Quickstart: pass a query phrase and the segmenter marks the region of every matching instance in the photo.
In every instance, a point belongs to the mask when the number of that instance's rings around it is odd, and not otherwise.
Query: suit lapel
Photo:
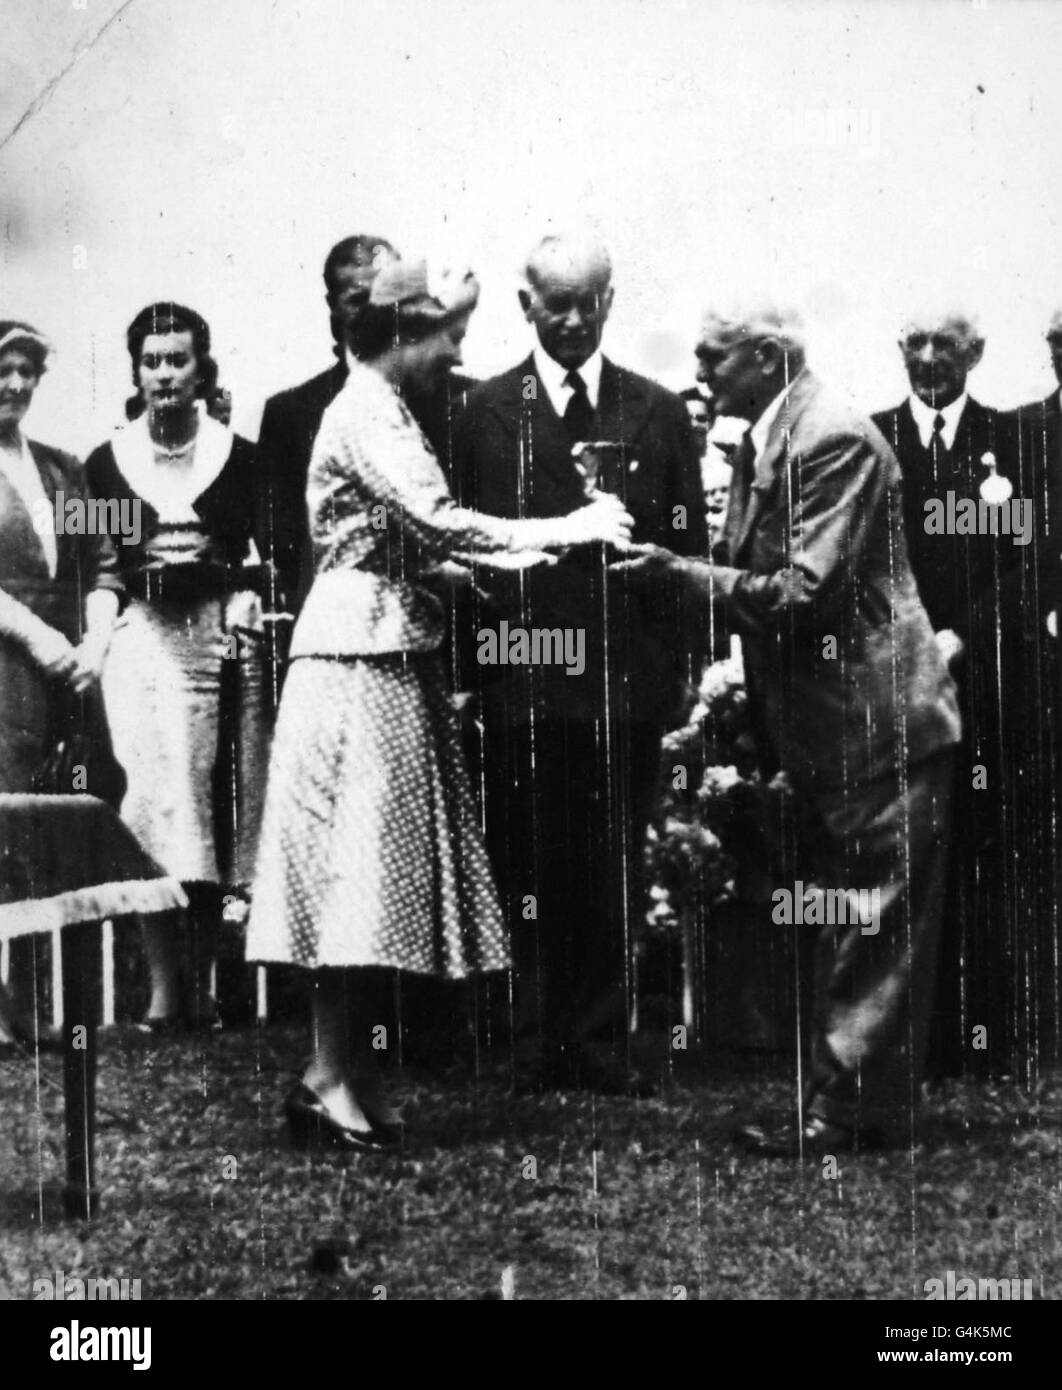
[[[597,412],[599,439],[632,445],[643,429],[649,411],[649,403],[637,380],[607,359],[603,359]]]
[[[517,453],[519,468],[518,485],[520,496],[527,499],[535,511],[533,500],[536,491],[547,494],[558,491],[569,507],[576,504],[582,493],[581,481],[571,457],[571,444],[563,421],[554,410],[547,391],[536,373],[533,357],[529,356],[525,361],[507,375],[491,406],[495,419],[513,440]]]
[[[896,444],[896,451],[900,460],[909,460],[920,455],[928,455],[929,451],[924,448],[909,400],[905,400],[897,409]]]
[[[778,440],[773,439],[775,432],[774,427],[763,453],[756,463],[743,516],[738,523],[733,552],[735,556],[745,545],[756,522],[762,513],[769,497],[776,489],[785,460],[785,435]]]
[[[805,370],[791,385],[787,397],[771,426],[762,452],[757,459],[744,516],[738,527],[733,552],[734,557],[744,547],[754,526],[778,488],[787,468],[791,432],[810,394],[816,387],[815,379]]]
[[[979,446],[982,450],[985,446],[982,427],[983,423],[980,405],[972,398],[968,398],[961,415],[950,453],[957,471],[966,471],[972,483],[976,482],[975,474],[979,459],[974,459],[974,452]]]

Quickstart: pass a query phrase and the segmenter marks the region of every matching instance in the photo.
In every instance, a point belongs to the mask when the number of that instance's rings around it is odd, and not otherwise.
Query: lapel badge
[[[982,499],[990,505],[1001,505],[1011,498],[1013,490],[1010,480],[998,474],[995,454],[989,451],[983,454],[980,461],[982,466],[989,469],[988,475],[981,482],[979,492]]]

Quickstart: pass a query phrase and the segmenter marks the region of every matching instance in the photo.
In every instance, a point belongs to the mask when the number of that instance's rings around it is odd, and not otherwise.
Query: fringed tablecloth
[[[91,952],[98,949],[100,920],[133,912],[152,913],[188,905],[181,883],[165,874],[108,805],[88,795],[60,796],[0,795],[0,940],[70,927],[62,949],[63,1039],[66,1151],[66,1181],[62,1195],[67,1215],[86,1220],[99,1211],[99,1194],[95,1182],[95,1119],[96,1029],[86,980]]]
[[[58,796],[0,795],[0,938],[5,939],[131,913],[154,913],[188,905],[183,887],[146,854],[115,812],[102,801],[87,795]]]

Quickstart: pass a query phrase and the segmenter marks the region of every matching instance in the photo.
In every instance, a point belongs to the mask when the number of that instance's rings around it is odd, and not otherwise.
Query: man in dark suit
[[[1019,975],[1033,981],[1026,1057],[1057,1060],[1062,1046],[1058,1022],[1059,974],[1059,904],[1062,899],[1062,862],[1058,850],[1058,830],[1062,809],[1062,685],[1057,629],[1062,603],[1062,390],[1054,389],[1045,399],[1022,406],[1013,414],[1019,437],[1018,474],[1020,493],[1029,498],[1034,514],[1033,543],[1025,550],[1020,599],[1022,649],[1021,694],[1016,755],[1023,862],[1033,861],[1033,873],[1022,876],[1021,891],[1032,908],[1025,917],[1038,928],[1025,934],[1026,958],[1019,960]],[[1062,388],[1062,309],[1051,317],[1046,335],[1055,377]]]
[[[1036,629],[1041,636],[1046,632],[1053,640],[1058,635],[1058,609],[1062,606],[1062,389],[1055,388],[1045,399],[1022,406],[1012,415],[1019,432],[1020,449],[1018,466],[1021,493],[1031,499],[1036,512],[1033,553],[1037,578]],[[1046,337],[1056,378],[1062,388],[1062,309],[1052,316]]]
[[[810,922],[816,925],[815,1006],[808,1082],[796,1125],[743,1128],[737,1137],[759,1155],[822,1154],[879,1143],[908,1142],[924,1051],[929,1000],[935,967],[946,861],[953,755],[960,728],[954,691],[908,565],[900,506],[900,476],[894,455],[872,424],[832,396],[805,367],[800,316],[768,303],[753,303],[729,313],[708,315],[697,350],[701,374],[722,414],[746,419],[750,427],[736,453],[726,526],[715,564],[653,552],[619,568],[668,573],[725,610],[741,637],[749,701],[765,775],[784,768],[815,820],[815,892],[800,882],[774,892],[776,927]]]
[[[491,601],[472,616],[476,634],[547,630],[568,636],[578,662],[466,666],[462,683],[479,691],[483,716],[486,831],[496,875],[509,911],[515,963],[516,1010],[525,1080],[532,1084],[584,1084],[607,1090],[641,1088],[642,1079],[629,1066],[628,1015],[632,938],[641,917],[643,845],[658,775],[662,733],[681,715],[685,688],[699,665],[680,597],[667,584],[608,577],[603,550],[589,546],[546,568],[507,578],[480,571],[477,581]],[[459,502],[500,516],[559,516],[580,505],[593,485],[619,493],[635,520],[635,536],[693,555],[705,552],[706,530],[697,452],[685,406],[677,396],[602,357],[600,342],[614,295],[606,248],[591,239],[548,237],[530,256],[519,301],[539,340],[530,358],[472,392],[454,433],[454,483]],[[579,463],[572,450],[586,442],[604,445]]]
[[[936,1075],[1013,1070],[1015,1062],[1017,923],[1013,906],[1020,882],[1017,856],[1023,853],[1014,810],[1013,733],[1020,696],[1020,589],[1023,547],[980,526],[970,534],[940,532],[929,518],[937,503],[979,503],[992,472],[1007,479],[1017,500],[1024,496],[1016,472],[1015,430],[1011,421],[968,395],[967,377],[980,361],[985,347],[972,315],[958,310],[933,310],[914,315],[905,326],[899,344],[912,391],[905,403],[872,417],[895,451],[903,478],[903,504],[909,555],[921,596],[958,686],[965,736],[957,759],[953,854],[943,933],[941,973],[931,1041],[930,1072]]]

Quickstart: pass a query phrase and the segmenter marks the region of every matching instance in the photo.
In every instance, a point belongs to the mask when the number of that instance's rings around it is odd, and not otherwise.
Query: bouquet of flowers
[[[736,654],[706,666],[695,705],[685,726],[668,734],[663,743],[661,789],[649,829],[646,848],[650,903],[647,915],[648,936],[679,932],[683,918],[710,916],[714,907],[737,898],[763,899],[767,862],[765,827],[791,808],[792,790],[783,772],[766,782],[758,769],[757,753],[750,723],[741,658]]]

